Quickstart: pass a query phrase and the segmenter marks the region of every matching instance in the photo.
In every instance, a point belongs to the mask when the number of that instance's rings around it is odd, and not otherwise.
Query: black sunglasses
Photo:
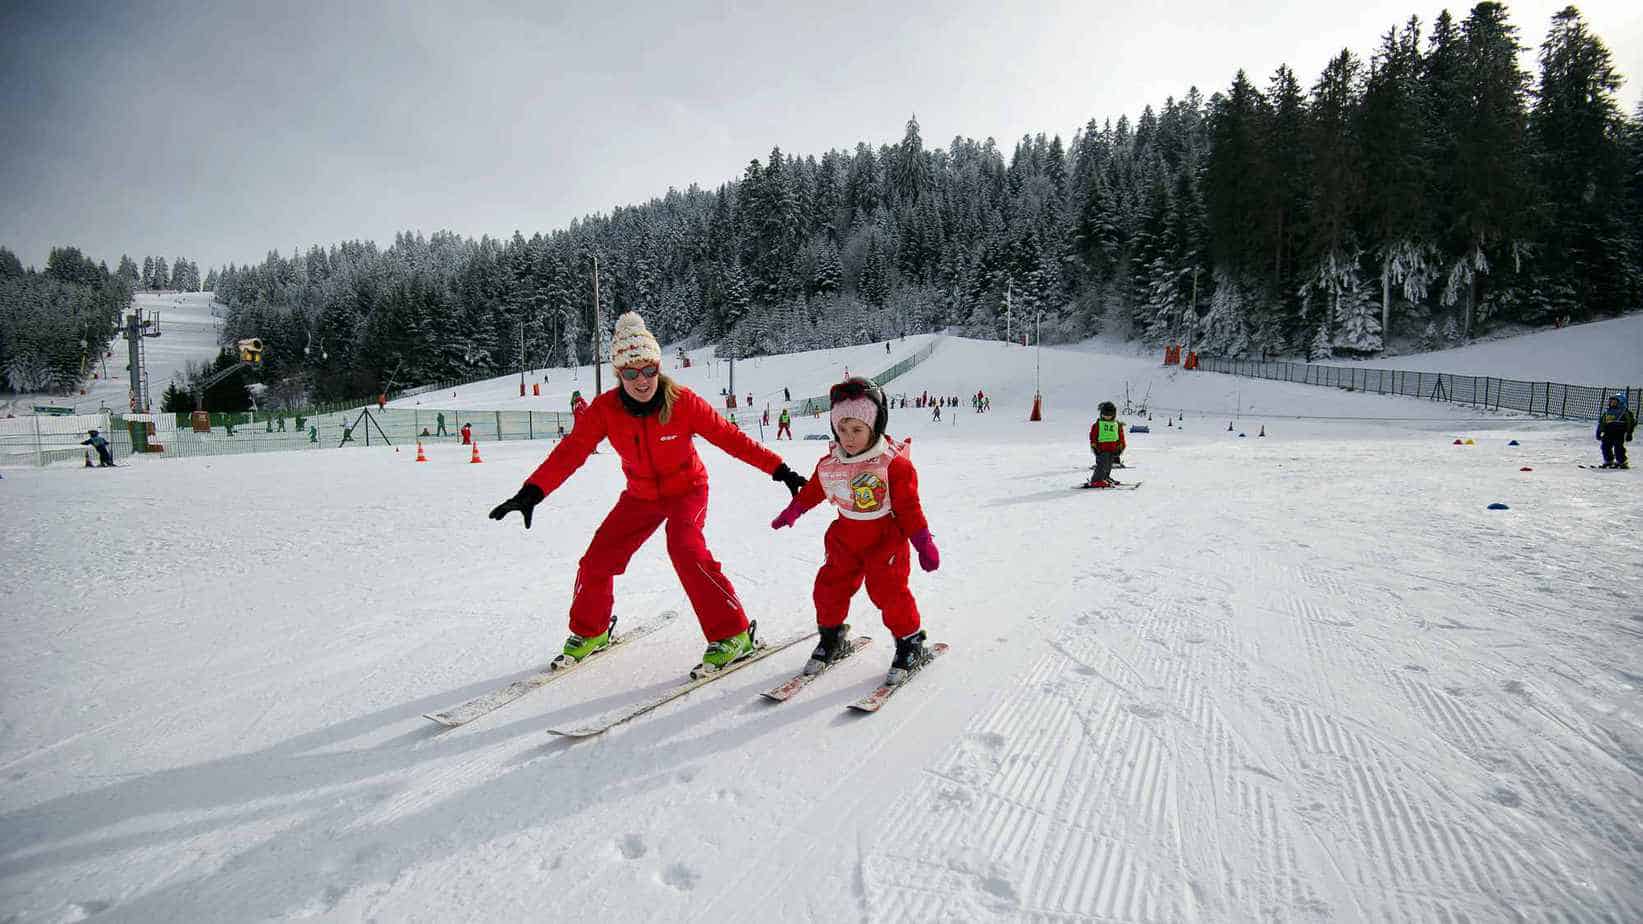
[[[646,378],[655,378],[659,373],[659,367],[655,365],[648,365],[641,368],[637,368],[631,367],[620,370],[622,378],[629,381],[637,380],[641,374]]]

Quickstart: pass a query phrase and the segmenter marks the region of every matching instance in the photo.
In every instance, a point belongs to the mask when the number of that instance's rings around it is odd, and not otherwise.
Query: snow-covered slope
[[[1488,376],[1533,381],[1547,381],[1595,386],[1637,386],[1643,383],[1643,312],[1620,318],[1484,341],[1453,349],[1367,360],[1363,364],[1381,368]]]
[[[912,355],[936,338],[932,335],[916,335],[893,341],[737,361],[733,372],[739,407],[745,407],[748,394],[753,394],[755,412],[767,406],[780,410],[786,388],[795,402],[826,394],[828,386],[849,374],[875,374]],[[560,368],[527,370],[525,377],[527,397],[519,396],[520,377],[517,373],[451,389],[401,398],[389,402],[390,406],[563,412],[569,408],[571,393],[579,389],[590,402],[595,393],[593,367],[585,365],[572,369]],[[677,349],[664,348],[664,364],[669,375],[722,407],[721,393],[731,385],[730,362],[714,358],[711,345],[688,352],[693,364],[687,369],[676,361]],[[615,386],[612,369],[606,364],[601,382],[606,390]],[[541,395],[531,394],[531,385],[540,385]]]
[[[954,649],[873,718],[842,711],[883,674],[891,646],[864,594],[851,621],[879,641],[780,707],[755,694],[803,662],[798,648],[745,669],[601,738],[573,745],[545,734],[675,683],[703,644],[659,539],[645,545],[617,586],[624,619],[685,607],[680,623],[472,725],[442,732],[419,715],[523,675],[557,648],[576,560],[623,484],[614,454],[601,452],[538,510],[532,531],[484,517],[542,457],[542,443],[488,445],[483,466],[440,446],[429,465],[386,449],[135,462],[125,469],[8,471],[0,578],[0,916],[18,921],[321,918],[333,920],[874,921],[1636,920],[1643,918],[1642,671],[1643,506],[1633,473],[1580,470],[1596,454],[1587,426],[1471,413],[1449,405],[1160,369],[1152,360],[1043,350],[1044,422],[1027,423],[1036,350],[954,339],[891,389],[993,395],[993,413],[893,411],[893,432],[910,437],[943,567],[912,580],[929,631]],[[788,498],[766,477],[703,445],[715,492],[706,534],[747,606],[773,636],[807,627],[826,511],[777,534],[767,524]],[[1152,433],[1131,435],[1127,493],[1080,492],[1092,407],[1129,386],[1153,406]],[[766,358],[755,398],[804,375]],[[823,443],[775,444],[794,467],[809,470]]]

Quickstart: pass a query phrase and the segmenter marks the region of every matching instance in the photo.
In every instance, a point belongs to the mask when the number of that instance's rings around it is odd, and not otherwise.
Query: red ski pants
[[[824,541],[826,560],[817,574],[813,593],[818,625],[828,627],[840,625],[845,621],[851,599],[865,581],[869,598],[882,612],[883,623],[898,639],[919,630],[921,623],[920,614],[908,584],[911,551],[909,543],[892,517],[869,520],[855,520],[839,517],[828,528]]]
[[[784,423],[779,423],[776,439],[781,439],[783,434],[786,434],[787,439],[792,440],[793,438],[792,433],[790,428],[790,424]]]
[[[676,572],[697,615],[705,637],[713,643],[748,629],[748,619],[734,588],[707,547],[703,533],[709,493],[705,485],[689,494],[651,501],[639,499],[624,491],[596,532],[579,565],[570,611],[570,632],[585,637],[601,634],[609,627],[613,601],[613,576],[623,573],[634,552],[664,523],[667,549]]]

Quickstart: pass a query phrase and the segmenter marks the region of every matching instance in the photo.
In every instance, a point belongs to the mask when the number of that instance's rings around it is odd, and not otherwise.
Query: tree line
[[[0,388],[16,393],[37,392],[69,393],[84,382],[117,333],[121,315],[131,304],[133,290],[126,279],[110,272],[105,263],[94,263],[74,247],[52,248],[44,272],[24,268],[14,253],[0,246]]]
[[[1087,123],[1068,140],[1039,134],[1016,141],[1007,157],[996,142],[957,137],[944,147],[926,147],[915,117],[898,143],[799,156],[776,149],[712,191],[695,187],[574,221],[567,228],[504,240],[403,232],[387,247],[357,240],[224,269],[213,282],[230,337],[262,336],[274,393],[292,400],[360,396],[404,385],[587,360],[594,354],[591,271],[598,260],[603,327],[624,309],[640,309],[664,342],[699,336],[738,356],[822,347],[945,327],[987,338],[1034,329],[1049,343],[1105,331],[1154,343],[1185,339],[1202,352],[1232,355],[1379,353],[1391,338],[1429,348],[1460,342],[1498,325],[1591,319],[1635,308],[1643,285],[1643,108],[1628,119],[1615,98],[1621,81],[1607,49],[1572,6],[1554,15],[1533,76],[1520,66],[1518,32],[1501,3],[1483,2],[1458,21],[1445,10],[1426,28],[1415,16],[1386,31],[1367,59],[1343,49],[1309,85],[1284,65],[1259,84],[1243,71],[1207,99],[1195,88],[1129,118]]]
[[[171,265],[162,257],[145,256],[140,272],[134,260],[126,255],[122,255],[116,271],[119,276],[127,280],[134,289],[145,291],[165,290],[188,291],[209,290],[215,282],[214,272],[202,280],[197,263],[179,256]]]

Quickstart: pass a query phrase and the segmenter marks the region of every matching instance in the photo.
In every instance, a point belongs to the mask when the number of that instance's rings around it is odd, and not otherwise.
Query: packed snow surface
[[[1038,369],[1046,419],[1029,423],[1037,350],[951,339],[889,390],[992,395],[992,412],[893,410],[892,432],[909,437],[943,566],[911,579],[930,635],[953,649],[874,717],[843,710],[882,678],[892,648],[869,601],[858,594],[851,622],[878,641],[781,706],[755,695],[801,667],[803,646],[767,659],[592,741],[568,742],[548,735],[680,681],[703,645],[659,539],[647,543],[618,582],[619,616],[632,624],[674,607],[685,614],[670,627],[472,724],[446,731],[420,717],[538,669],[561,643],[575,563],[623,484],[614,453],[602,451],[537,511],[533,530],[486,519],[550,448],[544,441],[489,445],[479,466],[459,447],[435,447],[430,463],[382,448],[5,471],[0,580],[0,919],[513,921],[1150,921],[1643,919],[1643,566],[1643,509],[1635,472],[1598,472],[1591,425],[1512,418],[1422,401],[1160,368],[1150,359],[1044,349]],[[813,624],[810,590],[830,512],[819,509],[780,534],[767,526],[788,495],[767,477],[699,443],[713,482],[707,536],[751,613],[772,638]],[[1095,403],[1125,394],[1152,408],[1117,476],[1145,482],[1136,492],[1079,491]],[[803,417],[797,442],[770,445],[806,473],[822,452],[824,421]],[[755,398],[807,376],[763,359]]]

